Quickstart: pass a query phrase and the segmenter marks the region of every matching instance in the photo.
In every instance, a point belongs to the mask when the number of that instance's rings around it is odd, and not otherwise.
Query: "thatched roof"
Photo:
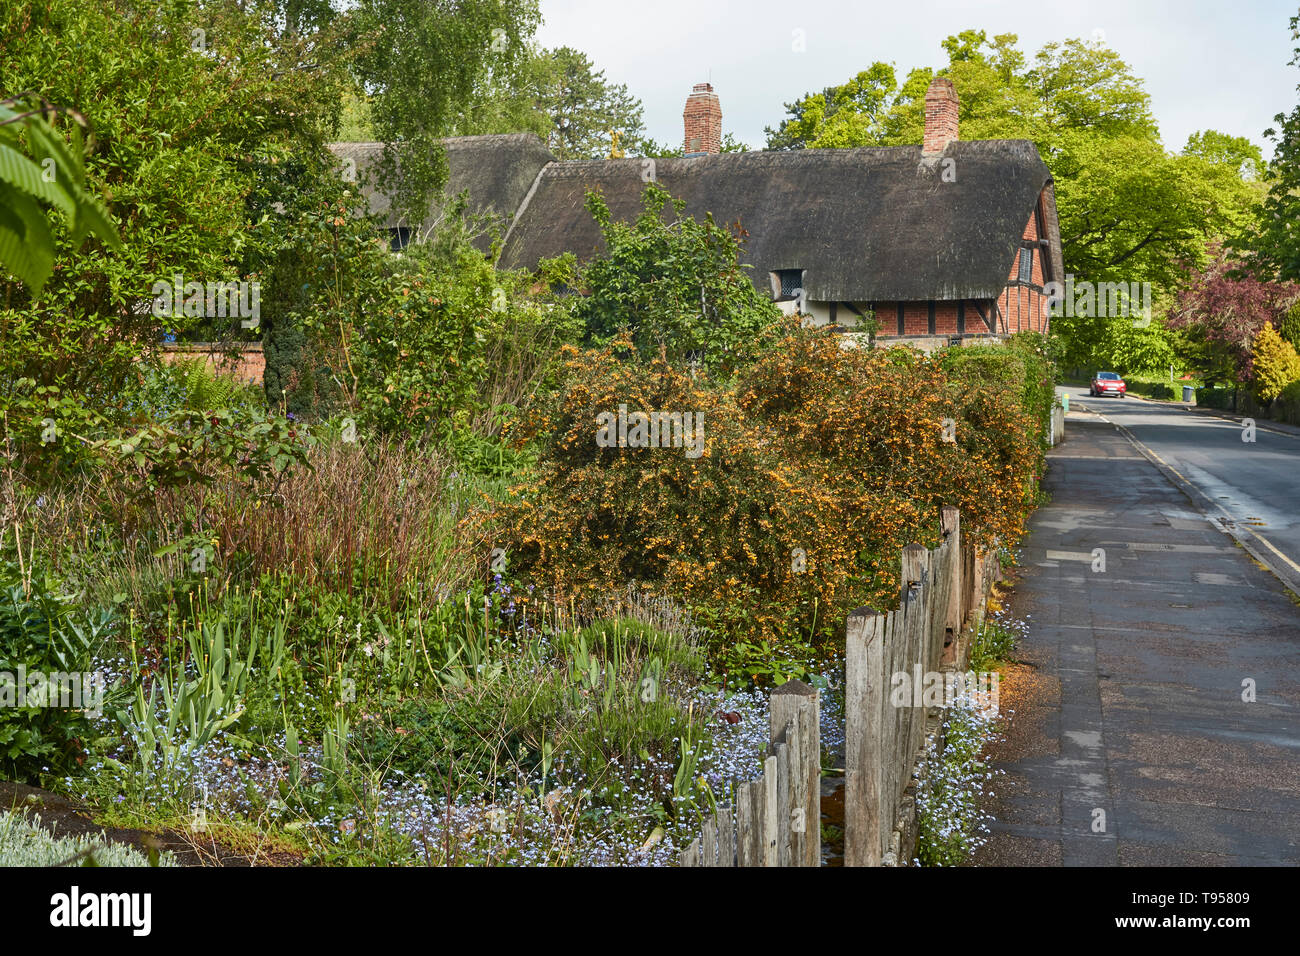
[[[941,157],[923,162],[921,147],[873,148],[763,152],[655,160],[655,179],[674,196],[686,200],[686,213],[700,218],[709,211],[720,224],[736,222],[749,233],[744,258],[754,267],[754,282],[766,289],[768,271],[804,268],[806,294],[814,300],[875,301],[994,298],[1002,292],[1024,229],[1051,175],[1032,142],[1008,141],[953,142]],[[544,171],[526,207],[516,217],[501,257],[502,266],[533,268],[541,258],[572,250],[582,260],[601,249],[601,234],[583,205],[586,189],[600,189],[615,219],[630,221],[641,211],[642,159],[555,163]],[[954,182],[944,182],[942,159],[953,159]],[[1059,275],[1059,234],[1051,242]]]
[[[490,215],[506,222],[518,209],[540,170],[554,158],[539,138],[531,133],[449,138],[440,141],[446,151],[449,175],[445,191],[449,198],[468,191],[468,212],[474,215]],[[353,159],[359,177],[380,159],[383,143],[334,143],[329,148],[342,161]],[[384,225],[390,228],[406,225],[391,210],[390,198],[370,183],[362,185],[371,212],[384,216]],[[441,203],[436,201],[425,226],[437,219]]]
[[[923,158],[921,146],[727,154],[654,160],[655,181],[686,202],[686,213],[699,218],[711,212],[719,223],[738,223],[748,234],[744,260],[752,265],[755,284],[766,290],[769,271],[806,269],[804,285],[809,299],[824,301],[909,301],[995,298],[1002,292],[1026,223],[1051,176],[1032,142],[1016,140],[953,141],[941,156]],[[616,220],[631,221],[640,213],[645,159],[557,162],[532,133],[445,139],[450,169],[447,193],[469,192],[471,212],[513,218],[499,263],[508,268],[535,268],[540,260],[571,251],[584,261],[602,250],[600,231],[584,207],[585,191],[599,188]],[[360,172],[379,155],[381,144],[361,143],[331,146],[341,158],[354,157]],[[1056,276],[1062,275],[1054,201],[1050,187],[1047,198],[1051,258]],[[370,194],[371,210],[387,213],[387,196]]]

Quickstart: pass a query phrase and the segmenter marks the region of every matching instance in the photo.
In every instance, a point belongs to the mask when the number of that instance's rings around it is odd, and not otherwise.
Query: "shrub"
[[[1300,379],[1287,385],[1278,396],[1275,406],[1276,410],[1276,417],[1280,420],[1292,424],[1300,425]]]
[[[1282,338],[1300,352],[1300,299],[1298,299],[1279,320],[1277,329]]]
[[[1045,337],[1036,333],[1019,333],[998,346],[969,346],[944,350],[941,360],[944,368],[960,382],[992,388],[1006,389],[1016,397],[1022,409],[1030,415],[1040,439],[1045,440],[1047,424],[1055,401],[1056,367],[1049,357]]]
[[[106,611],[79,612],[52,580],[37,576],[26,578],[16,563],[0,560],[0,773],[10,778],[37,783],[42,772],[57,773],[74,769],[93,725],[87,712],[102,707],[104,687],[96,687],[90,675],[94,658],[106,640],[113,617]],[[31,675],[40,674],[49,684],[32,685]],[[73,682],[54,682],[55,675],[73,675]]]
[[[1223,410],[1233,409],[1235,389],[1223,387],[1208,387],[1197,390],[1196,395],[1196,400],[1198,404],[1208,408]]]
[[[643,211],[634,224],[615,222],[602,196],[589,192],[586,205],[602,232],[607,251],[588,265],[582,276],[588,294],[577,307],[590,343],[603,344],[625,333],[644,360],[662,354],[670,362],[679,363],[692,356],[702,359],[702,364],[725,374],[749,361],[760,347],[763,332],[780,318],[779,308],[756,289],[740,263],[740,239],[708,217],[702,222],[682,214],[685,204],[654,183],[648,183],[643,195]],[[664,219],[669,208],[675,215]]]
[[[1293,346],[1287,342],[1275,331],[1270,323],[1266,323],[1256,336],[1252,347],[1253,391],[1256,398],[1264,404],[1271,403],[1287,385],[1300,378],[1300,357]]]
[[[1127,388],[1129,392],[1139,394],[1157,400],[1175,400],[1179,398],[1180,394],[1175,387],[1167,383],[1158,382],[1127,381]]]
[[[755,674],[735,651],[742,643],[764,659],[783,658],[796,674],[811,642],[836,640],[845,613],[857,606],[891,607],[898,593],[898,550],[913,539],[935,543],[941,505],[960,507],[966,532],[975,540],[1017,537],[1033,500],[1042,463],[1038,424],[1004,388],[949,380],[939,362],[907,349],[844,349],[835,335],[789,324],[786,336],[727,386],[710,385],[659,358],[645,365],[618,348],[568,353],[570,380],[554,405],[539,409],[531,423],[541,449],[538,471],[500,508],[500,533],[512,570],[557,595],[590,599],[633,582],[683,599],[716,634],[716,650],[735,673]],[[620,408],[636,411],[689,412],[704,419],[702,455],[688,458],[685,448],[602,447],[596,443],[597,416]],[[944,441],[944,419],[953,419],[955,442]]]

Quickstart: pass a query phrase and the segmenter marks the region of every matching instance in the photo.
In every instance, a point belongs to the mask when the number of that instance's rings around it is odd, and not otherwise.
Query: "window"
[[[1023,283],[1032,283],[1033,249],[1023,248],[1020,250],[1019,269],[1019,281]]]
[[[787,300],[797,298],[802,288],[803,269],[787,269],[775,271],[775,285],[778,291],[777,300]]]
[[[389,228],[390,238],[390,249],[394,252],[398,252],[409,246],[411,230],[408,227],[402,226]]]

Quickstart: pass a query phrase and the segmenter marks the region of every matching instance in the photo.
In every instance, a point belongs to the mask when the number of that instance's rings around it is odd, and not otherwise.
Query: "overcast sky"
[[[1192,131],[1208,128],[1248,137],[1272,154],[1262,134],[1278,112],[1288,112],[1297,104],[1300,69],[1287,65],[1292,49],[1287,20],[1298,12],[1300,0],[1238,0],[1229,3],[1200,0],[965,0],[903,0],[561,0],[540,0],[544,21],[537,39],[547,47],[567,45],[587,53],[612,81],[625,83],[644,104],[647,130],[654,139],[681,145],[682,108],[693,83],[711,79],[722,105],[724,129],[755,149],[765,144],[764,126],[776,126],[784,114],[783,103],[846,80],[878,59],[895,64],[900,82],[911,67],[947,65],[940,40],[967,28],[1017,35],[1028,59],[1046,42],[1101,34],[1145,82],[1166,148],[1181,149]],[[806,52],[793,51],[794,30],[803,30]]]

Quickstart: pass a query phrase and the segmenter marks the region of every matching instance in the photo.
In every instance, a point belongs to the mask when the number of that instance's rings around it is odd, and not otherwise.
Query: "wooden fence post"
[[[959,656],[962,650],[962,634],[965,605],[965,561],[960,529],[960,512],[955,507],[945,506],[941,511],[941,524],[946,543],[949,547],[948,561],[949,565],[949,587],[946,613],[944,622],[945,634],[942,661],[944,665],[960,664]]]
[[[781,837],[781,822],[779,818],[779,799],[777,789],[778,773],[776,756],[767,756],[764,761],[763,777],[760,783],[762,790],[762,866],[767,867],[775,867],[779,865],[778,843]]]
[[[887,684],[883,661],[885,617],[864,607],[850,614],[846,626],[846,692],[845,866],[879,866],[881,857],[881,809],[883,756],[881,723]]]
[[[792,680],[775,689],[770,696],[770,740],[774,746],[782,740],[789,746],[789,790],[790,866],[815,866],[821,865],[820,828],[820,769],[821,755],[819,725],[819,691],[802,681]]]
[[[736,814],[736,829],[737,867],[756,867],[758,863],[754,853],[756,820],[753,790],[757,788],[754,783],[748,781],[738,785],[735,792]]]

